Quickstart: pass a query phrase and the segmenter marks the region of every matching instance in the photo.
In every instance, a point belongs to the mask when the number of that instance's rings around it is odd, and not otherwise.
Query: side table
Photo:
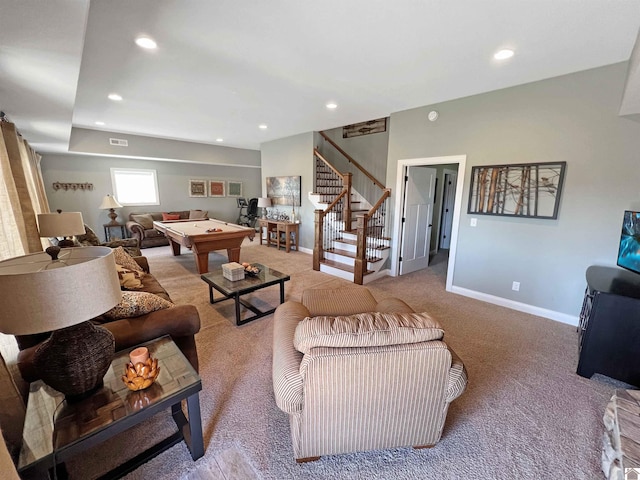
[[[105,236],[105,241],[108,242],[115,239],[111,234],[111,229],[120,229],[121,237],[119,238],[123,239],[127,238],[127,232],[124,224],[116,223],[109,223],[107,224],[103,224]]]
[[[23,433],[23,443],[18,462],[18,472],[27,478],[46,478],[55,461],[57,470],[64,472],[64,461],[140,423],[166,408],[170,408],[178,431],[164,440],[122,464],[100,478],[120,478],[165,450],[184,440],[194,460],[204,456],[204,447],[199,399],[199,392],[202,388],[200,378],[191,365],[168,335],[144,344],[153,358],[157,358],[160,371],[155,383],[145,390],[135,392],[128,390],[121,378],[132,348],[116,353],[109,370],[104,376],[104,386],[87,398],[73,403],[66,403],[64,395],[38,381],[31,384]],[[182,399],[186,399],[188,419],[184,415],[181,406]]]

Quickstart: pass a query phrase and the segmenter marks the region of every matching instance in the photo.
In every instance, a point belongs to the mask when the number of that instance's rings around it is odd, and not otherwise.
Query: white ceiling
[[[0,107],[40,153],[67,151],[71,126],[215,144],[218,137],[225,139],[221,145],[257,149],[262,142],[386,116],[394,112],[628,60],[640,28],[640,0],[399,0],[395,1],[333,0],[314,2],[295,0],[218,0],[214,1],[132,0],[0,0]],[[144,51],[133,43],[140,33],[153,37],[159,45],[157,51]],[[495,50],[512,47],[517,55],[501,63],[492,59]],[[117,104],[106,98],[113,91],[125,98]],[[329,100],[340,106],[332,112],[324,107]],[[269,125],[267,130],[257,129],[260,122]],[[95,121],[104,121],[105,127],[96,127]]]

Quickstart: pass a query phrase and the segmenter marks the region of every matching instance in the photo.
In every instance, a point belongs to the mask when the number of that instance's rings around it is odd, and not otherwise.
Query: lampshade
[[[260,197],[258,200],[258,204],[257,206],[261,208],[267,208],[272,206],[272,203],[271,198],[264,197]]]
[[[102,314],[110,309],[121,301],[121,291],[112,250],[107,247],[82,247],[78,248],[67,248],[60,251],[58,260],[52,260],[48,254],[41,252],[5,260],[0,262],[0,289],[3,293],[2,309],[0,307],[0,332],[17,335],[35,334],[59,329],[80,323]]]
[[[85,228],[81,212],[63,212],[59,211],[58,213],[50,213],[38,214],[37,218],[40,237],[69,237],[75,235],[80,235],[85,233]]]
[[[109,195],[106,195],[103,199],[103,200],[99,208],[100,209],[105,210],[109,209],[122,208],[122,205],[113,197]]]

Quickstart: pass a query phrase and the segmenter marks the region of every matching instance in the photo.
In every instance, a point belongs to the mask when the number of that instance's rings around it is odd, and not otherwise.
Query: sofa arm
[[[461,360],[455,352],[449,347],[452,358],[452,362],[449,374],[449,379],[448,383],[446,401],[451,402],[462,394],[465,389],[468,382],[467,372]]]
[[[392,313],[413,313],[414,311],[410,306],[403,301],[397,298],[391,297],[382,300],[378,302],[374,311]]]
[[[146,273],[150,273],[150,269],[147,257],[143,256],[133,256],[133,258],[136,262]]]
[[[194,305],[177,305],[171,308],[155,311],[145,315],[117,320],[100,324],[114,335],[116,351],[132,348],[140,344],[168,334],[174,341],[194,368],[198,372],[198,359],[194,336],[200,330],[200,320],[198,312]],[[35,345],[21,350],[18,356],[18,367],[24,380],[30,383],[37,380],[41,377],[33,365],[33,357],[39,345]]]
[[[299,302],[288,301],[278,306],[274,315],[273,338],[273,357],[272,372],[273,386],[276,402],[279,408],[289,414],[302,411],[303,398],[303,380],[299,370],[303,354],[294,348],[294,335],[298,323],[309,315],[309,310]]]
[[[144,227],[140,224],[134,221],[129,221],[126,223],[126,227],[131,233],[133,238],[137,238],[140,243],[145,237],[145,231]]]
[[[125,239],[117,239],[107,242],[101,243],[101,246],[106,246],[114,249],[122,246],[124,250],[132,256],[140,256],[141,252],[139,246],[139,240],[136,238],[129,238]]]

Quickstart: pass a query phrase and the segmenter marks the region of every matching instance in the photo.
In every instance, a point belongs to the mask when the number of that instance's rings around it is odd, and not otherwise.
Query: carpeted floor
[[[536,479],[600,479],[601,418],[606,404],[616,386],[614,382],[579,377],[575,373],[578,357],[576,328],[445,292],[446,259],[437,258],[431,268],[398,278],[386,277],[367,285],[376,297],[398,296],[418,311],[429,311],[445,328],[445,340],[454,348],[467,367],[470,382],[465,393],[451,405],[441,442],[429,450],[398,449],[325,457],[316,462],[298,465],[293,460],[287,416],[276,407],[271,386],[271,350],[273,314],[240,327],[235,326],[233,301],[209,305],[207,285],[199,279],[191,253],[173,257],[168,246],[144,250],[153,271],[176,303],[195,303],[201,316],[202,328],[197,338],[203,389],[200,396],[206,452],[204,457],[194,463],[183,443],[176,446],[128,475],[128,479],[306,479]],[[72,478],[92,479],[138,452],[146,445],[174,431],[168,411],[68,463]],[[291,281],[286,283],[286,299],[297,299],[305,288],[355,286],[349,282],[312,270],[310,255],[298,252],[286,253],[252,242],[242,248],[241,261],[261,262],[291,275]],[[278,286],[252,293],[251,300],[262,306],[278,304]],[[211,254],[210,270],[227,261],[225,255]]]

